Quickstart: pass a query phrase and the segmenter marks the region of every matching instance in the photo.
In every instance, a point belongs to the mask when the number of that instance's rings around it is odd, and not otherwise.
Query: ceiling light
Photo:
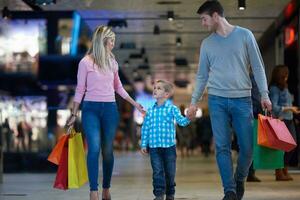
[[[11,13],[7,6],[5,6],[2,11],[2,15],[3,19],[9,19],[11,17]]]
[[[159,35],[160,33],[160,27],[157,25],[154,26],[153,34],[155,35]]]
[[[56,0],[27,0],[24,2],[30,3],[28,4],[38,5],[42,5],[43,6],[52,4],[56,4]]]
[[[174,11],[168,11],[167,13],[167,17],[169,21],[173,21],[174,19]]]
[[[123,28],[123,27],[127,28],[128,25],[126,20],[124,19],[110,19],[107,24],[107,26],[115,28]]]
[[[246,8],[246,0],[238,0],[238,9],[241,10],[245,10]]]
[[[180,37],[177,37],[176,40],[176,44],[179,48],[182,44],[182,41]]]

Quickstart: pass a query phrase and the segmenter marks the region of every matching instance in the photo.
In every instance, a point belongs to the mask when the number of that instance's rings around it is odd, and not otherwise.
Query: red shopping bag
[[[57,143],[48,157],[48,159],[47,160],[57,165],[59,164],[63,148],[67,138],[68,138],[68,134],[67,136],[66,134],[61,137],[60,138]]]
[[[288,152],[294,149],[297,145],[294,139],[286,126],[284,122],[278,119],[270,118],[268,118],[267,121],[269,126],[272,131],[271,133],[273,134],[275,139],[272,141],[271,142],[273,147],[276,149],[284,150],[284,151]]]
[[[68,188],[68,141],[69,135],[66,135],[66,138],[62,149],[60,161],[59,163],[57,172],[55,181],[53,187],[58,189],[67,190]]]
[[[295,148],[297,145],[291,134],[283,121],[259,114],[258,119],[258,137],[257,141],[259,145],[275,149],[282,150],[288,152]]]

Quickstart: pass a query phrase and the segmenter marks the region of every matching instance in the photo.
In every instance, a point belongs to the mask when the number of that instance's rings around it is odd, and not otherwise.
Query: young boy
[[[168,100],[172,96],[173,88],[172,84],[163,80],[157,80],[154,86],[153,96],[156,100],[155,105],[147,111],[143,124],[141,134],[142,134],[141,147],[141,151],[143,155],[150,154],[151,165],[153,170],[153,192],[155,196],[155,200],[164,200],[164,196],[166,193],[166,200],[174,200],[175,188],[176,157],[175,134],[175,120],[181,126],[185,126],[189,124],[190,120],[182,115],[179,109]]]

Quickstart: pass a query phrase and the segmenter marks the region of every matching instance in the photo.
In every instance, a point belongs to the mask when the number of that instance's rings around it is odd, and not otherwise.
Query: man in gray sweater
[[[224,16],[224,11],[222,5],[217,1],[206,1],[199,7],[198,12],[202,25],[212,32],[209,36],[202,41],[200,52],[199,67],[196,77],[196,83],[188,113],[189,117],[194,117],[197,109],[197,101],[201,98],[206,86],[208,90],[208,103],[216,149],[216,154],[217,162],[222,180],[225,195],[223,200],[241,200],[244,194],[244,181],[247,176],[250,165],[252,161],[252,147],[253,149],[252,124],[253,118],[251,96],[251,81],[249,75],[249,70],[251,66],[261,97],[261,101],[262,107],[271,110],[272,106],[268,94],[268,90],[263,61],[257,44],[254,36],[250,30],[238,26],[234,26],[228,23]],[[239,148],[240,149],[237,166],[235,173],[233,175],[233,165],[231,155],[231,133],[230,128],[231,124],[237,136]]]

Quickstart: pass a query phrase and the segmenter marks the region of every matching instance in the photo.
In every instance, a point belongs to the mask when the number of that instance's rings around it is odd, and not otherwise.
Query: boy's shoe
[[[223,199],[221,200],[237,200],[237,196],[236,195],[233,191],[229,191],[228,193],[227,191]]]
[[[174,195],[167,195],[166,198],[166,200],[174,200],[174,198],[175,200]]]
[[[243,198],[244,192],[245,191],[244,182],[238,181],[236,183],[236,191],[237,199],[240,200]]]
[[[156,196],[154,200],[164,200],[164,195],[160,195],[162,196]]]

